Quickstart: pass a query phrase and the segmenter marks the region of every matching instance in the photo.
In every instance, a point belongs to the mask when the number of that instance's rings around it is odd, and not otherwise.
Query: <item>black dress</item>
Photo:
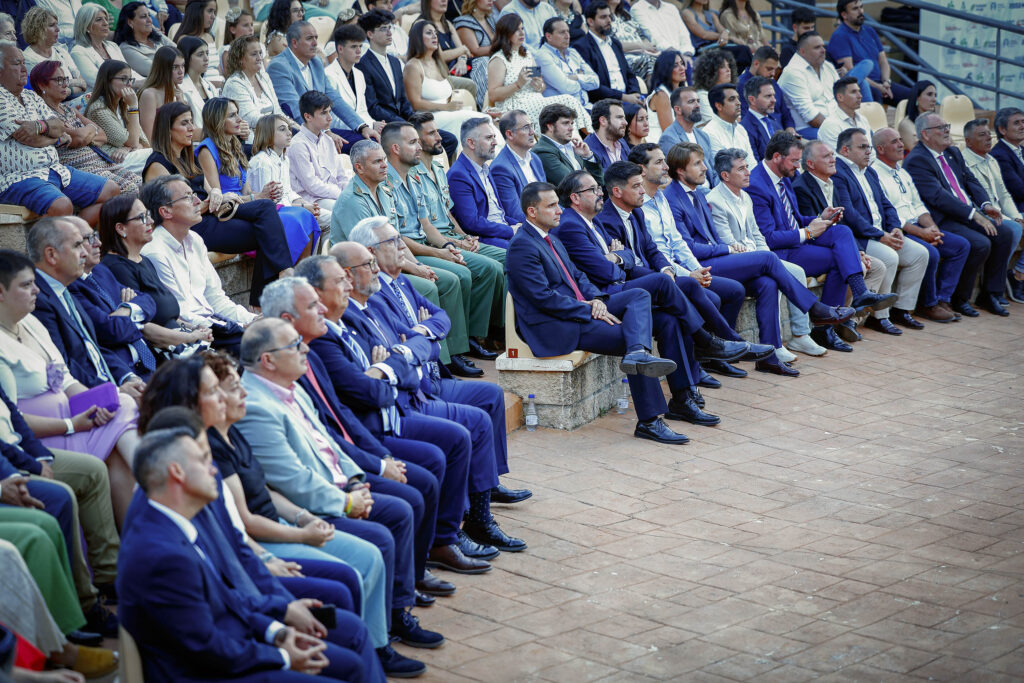
[[[249,444],[236,426],[231,426],[228,431],[231,442],[230,446],[216,428],[208,428],[207,433],[213,459],[224,479],[237,473],[243,490],[247,507],[252,514],[259,515],[277,522],[281,518],[271,497],[262,468],[253,456]]]
[[[181,312],[175,295],[162,284],[152,262],[144,258],[138,263],[114,253],[108,253],[102,258],[102,263],[109,268],[119,283],[140,293],[148,294],[156,303],[156,313],[152,322],[163,327],[176,327],[175,322]]]

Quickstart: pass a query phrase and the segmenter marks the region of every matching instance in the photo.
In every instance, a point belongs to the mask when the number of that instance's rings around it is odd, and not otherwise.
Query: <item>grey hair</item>
[[[139,192],[139,198],[151,215],[156,226],[160,226],[164,222],[159,212],[160,207],[169,205],[173,199],[173,195],[168,186],[173,182],[181,182],[188,185],[188,181],[179,174],[171,174],[158,177],[144,184]]]
[[[5,23],[9,23],[13,28],[17,29],[17,24],[14,18],[9,14],[0,11],[0,25]]]
[[[88,34],[88,28],[100,12],[106,13],[109,23],[112,18],[105,8],[100,5],[93,3],[85,3],[75,16],[74,27],[74,40],[76,44],[86,47],[91,47],[91,41]]]
[[[28,257],[37,265],[43,261],[45,249],[49,247],[60,250],[65,240],[65,236],[62,231],[61,224],[64,217],[45,217],[38,220],[29,231],[26,241],[26,249]]]
[[[290,47],[293,41],[300,40],[302,29],[306,27],[312,26],[312,24],[304,19],[290,24],[287,30],[286,37],[288,46]]]
[[[1024,115],[1024,110],[1017,107],[1005,107],[997,110],[994,120],[994,127],[999,139],[1003,139],[1003,137],[999,129],[1008,127],[1010,118],[1016,115]]]
[[[260,297],[260,304],[263,315],[268,318],[279,318],[285,313],[297,315],[295,307],[295,288],[301,285],[308,285],[309,283],[304,277],[292,276],[278,279],[266,286]]]
[[[460,128],[460,142],[464,147],[466,141],[474,136],[471,135],[477,128],[490,123],[490,118],[481,116],[467,119],[462,124]]]
[[[915,130],[918,137],[920,139],[923,132],[926,128],[930,127],[931,118],[933,117],[940,121],[942,120],[940,115],[934,112],[927,112],[917,117],[915,121]]]
[[[20,53],[21,51],[19,46],[16,42],[3,40],[0,40],[0,70],[4,67],[6,53],[8,49],[12,49],[16,50]]]
[[[306,258],[299,262],[295,267],[295,276],[303,278],[313,287],[319,289],[323,289],[324,278],[322,265],[329,262],[339,263],[335,257],[328,254],[318,254]]]
[[[167,481],[167,466],[173,462],[184,463],[186,459],[183,449],[179,447],[179,441],[183,438],[195,438],[189,427],[179,427],[153,430],[146,433],[137,446],[133,458],[133,474],[140,487],[146,494],[163,488]]]
[[[822,145],[831,150],[826,143],[819,140],[810,140],[804,145],[801,156],[801,166],[804,171],[808,170],[808,161],[814,156],[814,148],[818,145]]]
[[[239,357],[240,363],[244,368],[250,369],[258,366],[261,355],[273,348],[275,343],[274,335],[275,331],[279,326],[288,323],[276,317],[265,317],[255,321],[246,328],[240,343]]]
[[[963,133],[965,137],[971,134],[974,129],[980,127],[985,127],[987,130],[988,124],[988,120],[983,118],[978,118],[967,122],[964,126]]]
[[[369,139],[365,139],[356,142],[350,149],[349,154],[353,166],[357,163],[361,164],[365,162],[371,152],[379,149],[383,149],[380,144],[373,140]]]
[[[714,158],[714,168],[716,175],[720,178],[722,172],[731,172],[733,165],[736,160],[745,160],[747,156],[746,152],[737,148],[726,148],[717,152]]]
[[[360,244],[367,247],[375,246],[378,241],[377,231],[389,224],[388,218],[381,216],[373,216],[361,220],[354,226],[349,235],[349,240]]]

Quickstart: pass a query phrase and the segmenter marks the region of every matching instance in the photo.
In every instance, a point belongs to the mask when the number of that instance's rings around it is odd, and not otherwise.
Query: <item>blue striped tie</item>
[[[778,184],[778,190],[788,217],[790,228],[799,232],[800,225],[795,216],[795,212],[785,187],[781,179]]]

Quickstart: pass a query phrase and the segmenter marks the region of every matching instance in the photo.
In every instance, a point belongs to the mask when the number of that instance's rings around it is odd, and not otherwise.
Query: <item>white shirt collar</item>
[[[190,544],[195,544],[198,537],[198,532],[192,522],[179,513],[171,509],[166,506],[151,499],[148,499],[148,503],[154,508],[162,513],[178,526],[181,530]]]
[[[837,154],[836,157],[837,161],[841,161],[847,164],[850,170],[855,174],[859,176],[865,175],[866,169],[862,169],[856,164],[852,161],[843,155]]]
[[[773,186],[777,187],[780,182],[783,179],[776,175],[764,161],[762,161],[762,166],[766,172],[772,182]]]
[[[548,234],[538,227],[526,220],[527,225],[534,229],[541,237],[541,238],[546,240],[548,238]]]
[[[825,194],[827,188],[830,192],[834,184],[831,178],[823,180],[815,175],[809,173],[810,177],[812,177],[818,184],[821,189]]]
[[[520,165],[525,167],[530,165],[530,152],[528,149],[527,152],[526,157],[521,157],[511,146],[507,146],[510,152]]]
[[[617,206],[613,202],[612,206],[624,222],[629,222],[629,217],[632,213],[629,211],[625,211]]]

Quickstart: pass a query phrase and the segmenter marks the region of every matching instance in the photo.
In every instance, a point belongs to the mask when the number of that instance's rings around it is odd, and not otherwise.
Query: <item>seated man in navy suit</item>
[[[621,42],[611,34],[612,16],[611,9],[604,0],[597,0],[587,4],[584,10],[588,31],[570,45],[594,69],[599,79],[599,87],[587,91],[588,98],[594,103],[607,98],[637,105],[642,103],[638,80],[630,68],[625,56]],[[611,61],[606,57],[608,50],[615,56]]]
[[[200,515],[219,495],[219,486],[209,449],[202,449],[186,427],[152,431],[140,442],[133,470],[146,497],[133,506],[133,516],[120,557],[120,612],[141,653],[147,680],[168,682],[209,680],[280,681],[307,681],[305,674],[321,673],[335,680],[383,681],[383,673],[369,644],[365,627],[358,619],[346,621],[350,649],[320,640],[328,630],[308,612],[317,601],[288,601],[292,596],[281,587],[275,595],[259,595],[249,579],[251,590],[245,589],[247,575],[230,550],[222,546],[218,527]],[[230,585],[225,577],[239,580]]]
[[[369,48],[356,65],[366,79],[366,101],[368,113],[376,120],[387,122],[407,120],[415,113],[405,93],[402,62],[388,52],[393,42],[393,28],[396,17],[389,11],[373,8],[359,16],[357,24],[365,33]],[[458,140],[448,131],[440,131],[442,144],[449,158],[454,155],[458,147]]]
[[[775,89],[777,87],[772,79],[756,76],[746,81],[745,85],[739,86],[743,88],[742,97],[747,106],[740,123],[747,132],[749,143],[755,156],[748,163],[755,163],[764,158],[765,149],[772,136],[781,129],[773,117],[779,101]],[[709,162],[714,163],[712,158]]]
[[[787,130],[787,132],[796,133],[793,118],[780,86],[775,82],[775,75],[779,67],[779,55],[774,48],[769,45],[763,45],[754,51],[751,65],[737,77],[737,87],[743,96],[741,102],[743,114],[747,113],[749,105],[746,95],[745,84],[755,77],[767,78],[773,87],[775,95],[775,105],[774,110],[770,115],[774,122],[776,130]],[[755,160],[750,160],[751,165]]]
[[[73,376],[88,388],[111,381],[120,387],[121,392],[138,401],[145,384],[123,357],[101,345],[92,322],[84,310],[75,300],[68,287],[81,277],[88,248],[78,229],[77,219],[73,217],[41,219],[34,224],[27,237],[27,251],[36,266],[36,283],[39,289],[34,314],[45,326]]]
[[[294,119],[301,119],[299,101],[301,95],[311,89],[324,93],[331,99],[333,116],[331,128],[349,144],[364,138],[380,139],[373,127],[364,121],[354,109],[347,104],[326,77],[324,65],[317,55],[318,43],[317,30],[308,22],[302,20],[291,23],[287,32],[288,48],[268,63],[267,72],[270,76],[277,96],[286,112]]]
[[[593,153],[603,170],[607,169],[614,162],[625,160],[629,152],[629,147],[625,140],[627,125],[627,121],[622,103],[613,99],[604,99],[594,104],[591,114],[593,130],[583,141]]]
[[[608,294],[594,285],[576,267],[560,240],[548,234],[558,226],[562,212],[555,187],[547,183],[531,183],[523,191],[522,206],[527,222],[511,241],[508,254],[507,279],[515,305],[516,329],[535,355],[542,357],[563,355],[578,349],[623,357],[619,368],[627,374],[638,418],[634,436],[668,444],[686,444],[690,439],[671,430],[660,416],[668,410],[659,381],[660,377],[674,374],[680,366],[684,374],[691,374],[682,337],[674,318],[666,316],[668,333],[659,342],[667,353],[670,347],[682,363],[650,354],[654,329],[650,294],[642,288],[624,289]],[[593,193],[600,192],[596,184],[587,189]],[[687,382],[693,387],[696,379],[690,376]]]
[[[666,229],[655,233],[662,234],[675,229],[682,238],[700,267],[710,267],[715,279],[726,278],[741,283],[747,295],[754,297],[760,342],[774,348],[775,354],[757,362],[756,370],[794,377],[798,372],[788,366],[779,354],[782,344],[779,326],[778,292],[782,292],[805,312],[811,312],[817,322],[840,322],[844,315],[852,317],[853,311],[839,312],[821,304],[811,292],[788,272],[776,255],[768,251],[747,251],[742,244],[726,245],[717,239],[711,211],[705,196],[699,190],[707,175],[702,150],[692,143],[679,144],[671,153],[672,164],[666,164],[664,154],[656,144],[644,143],[631,150],[630,159],[643,167],[646,197],[643,209],[649,226],[665,224]],[[718,153],[722,158],[721,167],[731,171],[733,159],[747,156],[741,149],[726,149]],[[670,181],[665,191],[660,189],[670,177]],[[665,239],[656,239],[660,247]]]
[[[462,152],[452,165],[447,175],[450,195],[454,203],[452,210],[463,230],[469,234],[478,236],[481,242],[505,248],[509,240],[520,224],[505,213],[492,180],[488,172],[488,163],[495,158],[497,149],[497,134],[488,117],[481,116],[464,121],[460,130]]]
[[[503,115],[499,121],[499,132],[506,144],[490,165],[489,172],[503,210],[509,219],[521,223],[525,220],[519,200],[523,188],[530,182],[546,182],[546,176],[542,162],[531,150],[537,142],[531,121],[528,115],[523,110],[511,110]]]

